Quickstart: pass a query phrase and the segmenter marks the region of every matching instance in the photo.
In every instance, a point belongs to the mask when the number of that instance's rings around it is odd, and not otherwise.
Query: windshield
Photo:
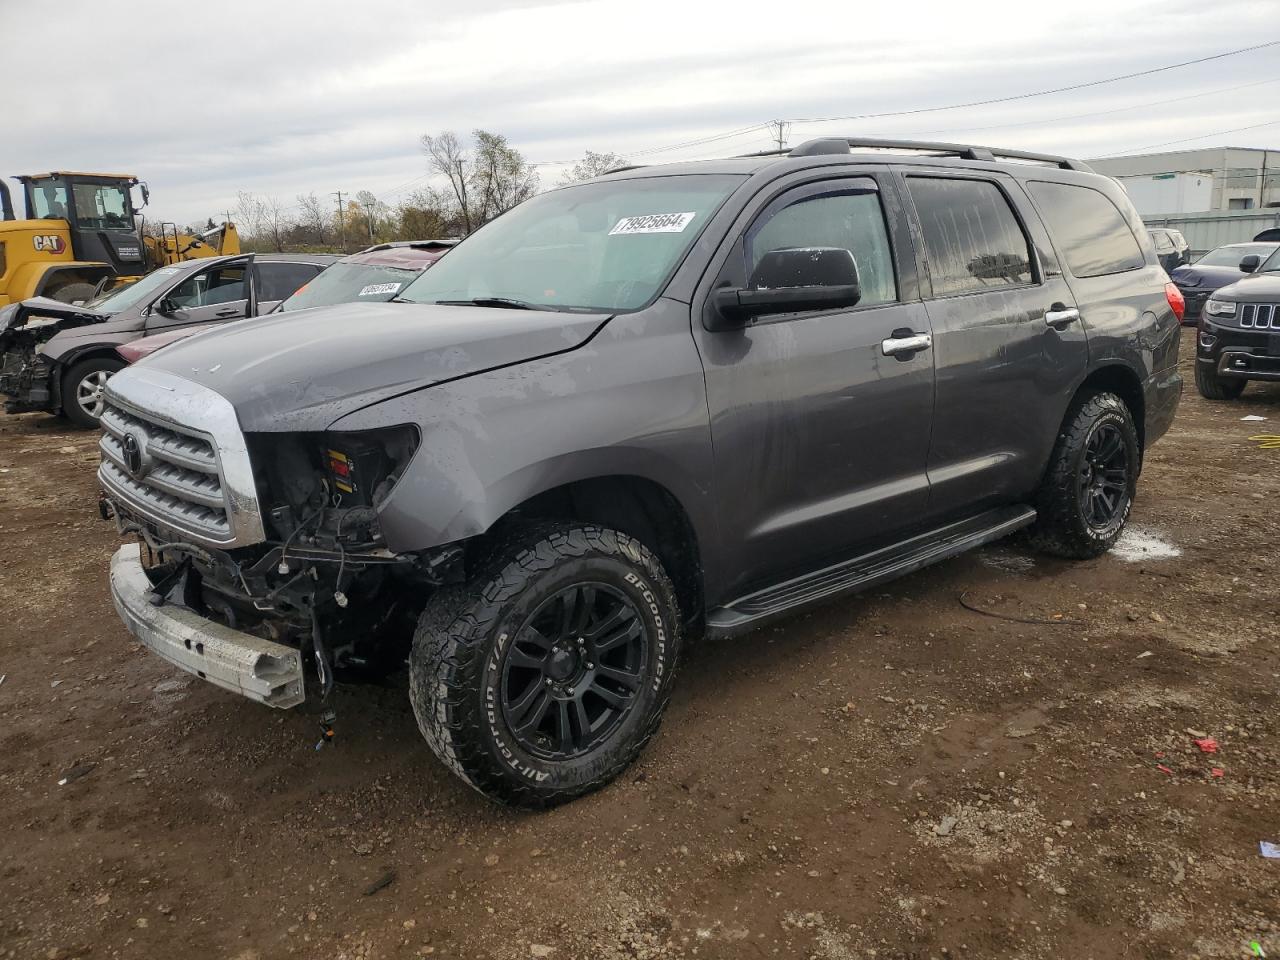
[[[280,304],[278,312],[350,302],[378,302],[390,300],[415,278],[420,271],[381,264],[353,263],[335,263],[297,290]]]
[[[1259,272],[1280,272],[1280,246],[1279,245],[1263,263],[1259,269]]]
[[[1277,249],[1276,244],[1264,243],[1240,244],[1220,247],[1207,253],[1195,263],[1202,266],[1228,266],[1237,267],[1243,258],[1250,255],[1255,255],[1264,258]]]
[[[124,284],[86,303],[85,308],[107,314],[117,314],[129,309],[157,294],[175,280],[182,271],[178,268],[161,268],[133,283]]]
[[[129,201],[125,189],[117,184],[98,184],[82,182],[72,182],[77,225],[81,228],[96,229],[132,229],[133,225],[129,212]]]
[[[423,303],[496,299],[515,301],[548,309],[611,312],[637,309],[652,300],[713,213],[745,177],[730,175],[687,175],[598,182],[564,188],[533,197],[476,232],[427,271],[400,296],[404,300]]]

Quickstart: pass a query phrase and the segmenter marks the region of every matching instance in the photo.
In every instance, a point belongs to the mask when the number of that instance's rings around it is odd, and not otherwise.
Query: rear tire
[[[1195,363],[1195,380],[1197,388],[1203,398],[1218,401],[1229,401],[1239,398],[1247,385],[1247,379],[1221,378],[1211,364],[1202,363],[1197,359]]]
[[[62,412],[74,425],[88,429],[97,428],[104,404],[103,391],[110,376],[124,367],[125,363],[121,360],[109,357],[93,357],[74,364],[64,376],[62,386]]]
[[[420,729],[432,751],[464,781],[496,802],[543,809],[582,796],[607,784],[633,761],[656,731],[669,697],[681,640],[681,620],[673,586],[656,557],[643,544],[619,532],[591,525],[563,523],[520,528],[503,539],[466,585],[444,589],[431,600],[419,620],[410,661],[410,698]]]
[[[1066,415],[1037,498],[1038,517],[1030,532],[1033,545],[1046,553],[1071,559],[1090,559],[1108,551],[1122,533],[1132,507],[1140,463],[1140,447],[1131,412],[1118,395],[1101,391],[1078,398]]]
[[[59,287],[47,294],[49,298],[68,304],[83,303],[93,298],[96,292],[96,286],[90,283],[82,282],[70,282]]]

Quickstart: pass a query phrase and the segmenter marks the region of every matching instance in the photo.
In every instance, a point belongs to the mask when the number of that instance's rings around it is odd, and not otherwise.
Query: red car
[[[391,300],[418,275],[446,253],[458,241],[450,240],[387,242],[373,246],[333,263],[279,304],[271,314],[348,302],[381,302]],[[174,329],[136,340],[117,348],[117,353],[129,363],[135,362],[163,347],[199,332],[205,328],[193,326]]]

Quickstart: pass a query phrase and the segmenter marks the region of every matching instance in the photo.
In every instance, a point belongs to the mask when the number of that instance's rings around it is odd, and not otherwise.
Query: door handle
[[[931,348],[932,340],[931,335],[926,333],[921,334],[912,333],[904,336],[892,336],[882,341],[881,347],[883,355],[898,357],[902,359],[908,358],[918,352]],[[896,335],[907,331],[894,331]]]
[[[215,319],[227,318],[240,316],[242,315],[240,310],[236,308],[230,308],[219,311],[213,315]]]
[[[1044,320],[1047,326],[1060,330],[1070,324],[1080,320],[1080,313],[1078,309],[1066,307],[1063,303],[1059,302],[1054,304],[1044,313]]]

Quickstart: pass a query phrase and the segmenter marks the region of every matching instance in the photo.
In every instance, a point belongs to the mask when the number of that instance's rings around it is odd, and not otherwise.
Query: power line
[[[1060,122],[1119,113],[1137,109],[1159,106],[1235,91],[1255,86],[1278,82],[1280,78],[1271,78],[1219,89],[1178,97],[1146,102],[1113,109],[1003,124],[972,127],[956,127],[926,131],[921,131],[921,135],[932,135],[959,132],[993,130]]]
[[[1121,150],[1119,153],[1123,154],[1183,143],[1245,131],[1273,125],[1280,123],[1280,119],[1277,119],[1256,124],[1208,133],[1190,137]]]
[[[1127,74],[1055,88],[1027,93],[947,105],[876,113],[820,118],[791,118],[793,122],[814,123],[861,119],[877,119],[898,116],[907,116],[1016,101],[1094,87],[1125,80],[1148,76],[1166,71],[1216,60],[1245,53],[1280,45],[1280,40],[1272,40],[1264,43],[1213,55]]]

